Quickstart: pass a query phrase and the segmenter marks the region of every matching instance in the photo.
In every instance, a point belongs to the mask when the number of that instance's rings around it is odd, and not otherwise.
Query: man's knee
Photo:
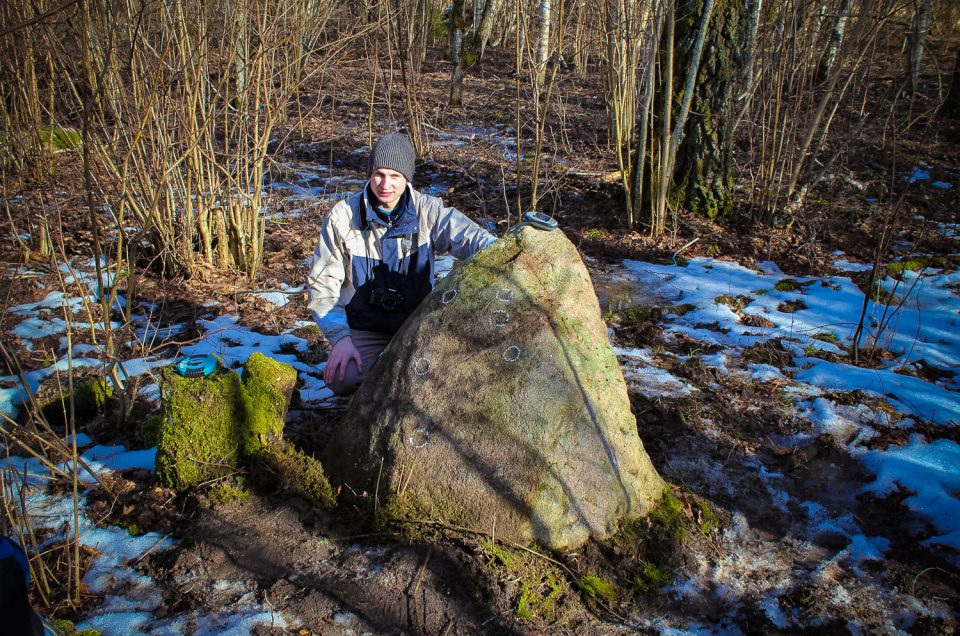
[[[356,364],[351,360],[348,363],[342,379],[338,375],[327,385],[337,396],[345,396],[350,395],[356,391],[363,379],[357,368]]]
[[[352,360],[348,360],[343,379],[336,377],[328,386],[336,395],[343,396],[349,395],[355,392],[379,359],[381,354],[390,342],[391,336],[376,332],[355,331],[351,334],[354,345],[362,357],[364,373],[359,372],[356,363]]]

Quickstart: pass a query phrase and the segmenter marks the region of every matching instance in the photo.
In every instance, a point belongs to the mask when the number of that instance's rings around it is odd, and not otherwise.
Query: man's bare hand
[[[350,360],[354,361],[359,372],[363,372],[361,356],[353,344],[351,337],[347,336],[339,340],[334,346],[328,358],[324,372],[324,379],[325,383],[329,384],[336,379],[343,382]]]

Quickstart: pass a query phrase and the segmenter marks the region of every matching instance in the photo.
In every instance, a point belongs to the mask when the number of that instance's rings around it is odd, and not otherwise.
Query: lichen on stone
[[[609,341],[589,275],[573,244],[559,231],[545,232],[521,225],[459,266],[437,285],[391,343],[351,401],[343,425],[335,431],[322,456],[328,475],[348,493],[368,493],[364,503],[378,507],[377,515],[402,524],[405,519],[429,519],[491,532],[521,544],[537,543],[556,549],[572,548],[592,538],[601,539],[615,532],[619,520],[641,517],[653,507],[664,486],[642,448],[620,367]]]

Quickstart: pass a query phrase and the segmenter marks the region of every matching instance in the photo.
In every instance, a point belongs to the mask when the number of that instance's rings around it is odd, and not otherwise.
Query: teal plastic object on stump
[[[189,356],[179,359],[175,364],[175,371],[180,375],[184,377],[206,377],[215,371],[218,365],[218,360],[212,355],[206,354]]]

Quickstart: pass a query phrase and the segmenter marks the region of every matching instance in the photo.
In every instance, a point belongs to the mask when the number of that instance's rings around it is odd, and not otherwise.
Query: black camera
[[[391,288],[376,288],[371,292],[370,299],[370,304],[389,312],[394,311],[404,305],[404,298],[402,294]]]

